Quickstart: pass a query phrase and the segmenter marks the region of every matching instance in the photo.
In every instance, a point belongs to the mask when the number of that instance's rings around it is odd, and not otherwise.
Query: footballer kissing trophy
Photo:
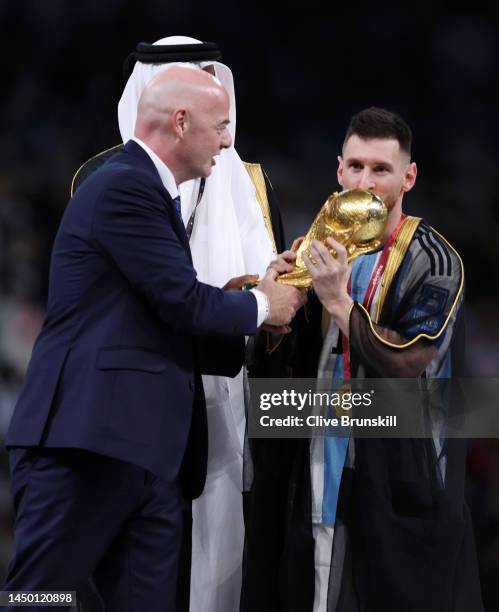
[[[371,192],[359,189],[350,189],[337,193],[333,193],[327,200],[320,210],[297,251],[297,256],[293,271],[279,276],[276,281],[286,284],[308,289],[312,284],[312,279],[302,257],[303,252],[310,256],[310,248],[312,240],[317,240],[323,243],[334,256],[333,251],[325,241],[329,236],[346,247],[348,263],[357,257],[377,250],[381,244],[381,238],[386,226],[388,211],[381,199]]]

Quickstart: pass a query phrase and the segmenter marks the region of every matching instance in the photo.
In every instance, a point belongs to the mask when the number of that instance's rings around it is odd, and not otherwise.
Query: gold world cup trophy
[[[312,240],[317,240],[323,243],[334,256],[333,249],[325,242],[329,236],[346,247],[348,262],[352,261],[357,257],[377,250],[381,244],[381,238],[386,227],[388,211],[381,199],[371,192],[359,189],[350,189],[339,193],[335,192],[327,200],[320,210],[297,251],[297,256],[293,271],[281,275],[277,278],[278,282],[294,286],[298,288],[310,288],[312,284],[312,279],[302,257],[303,252],[310,256],[310,248]]]

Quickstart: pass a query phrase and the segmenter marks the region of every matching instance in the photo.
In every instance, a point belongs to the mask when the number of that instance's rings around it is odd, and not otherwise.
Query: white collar
[[[148,155],[154,164],[159,174],[161,180],[165,188],[168,192],[171,198],[173,199],[179,196],[179,192],[173,175],[171,171],[152,149],[151,149],[142,141],[135,136],[131,139],[141,146]]]

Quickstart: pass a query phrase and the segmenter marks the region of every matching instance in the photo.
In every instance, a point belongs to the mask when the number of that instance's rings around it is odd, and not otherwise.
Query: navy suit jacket
[[[23,388],[13,415],[6,442],[8,446],[77,447],[137,464],[170,481],[179,474],[187,445],[193,409],[194,445],[184,462],[193,471],[190,496],[201,493],[206,466],[206,420],[199,364],[198,339],[219,336],[215,343],[224,346],[224,334],[237,339],[241,360],[217,367],[217,354],[211,351],[205,373],[235,375],[242,365],[243,335],[256,332],[257,306],[255,297],[249,292],[221,290],[196,281],[185,230],[152,161],[139,145],[132,140],[84,182],[67,205],[55,242],[51,262],[47,317],[35,345]]]

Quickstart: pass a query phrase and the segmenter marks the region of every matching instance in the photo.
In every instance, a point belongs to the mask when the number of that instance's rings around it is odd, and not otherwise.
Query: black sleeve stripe
[[[452,276],[452,260],[450,255],[449,250],[442,240],[432,232],[430,234],[431,239],[439,246],[445,257],[447,266],[445,274],[448,276]]]
[[[427,254],[429,258],[430,262],[430,273],[433,277],[435,275],[436,267],[436,259],[434,254],[432,250],[426,245],[424,241],[423,236],[418,237],[418,241],[421,247]]]
[[[417,238],[427,234],[429,231],[429,227],[425,224],[424,220],[423,222],[419,224],[418,228],[416,229],[415,236]]]
[[[447,247],[437,235],[427,226],[420,226],[414,234],[423,250],[426,252],[430,260],[431,267],[430,274],[435,276],[437,267],[437,258],[438,260],[438,273],[441,275],[451,276],[452,272],[453,264],[451,255]]]
[[[452,276],[452,258],[448,248],[444,241],[428,226],[424,225],[420,225],[416,232],[416,237],[421,238],[425,235],[427,245],[438,257],[440,265],[439,272],[441,275]],[[445,262],[442,261],[441,257],[445,257]]]
[[[445,269],[444,256],[446,255],[446,251],[440,243],[441,242],[437,241],[433,234],[430,232],[426,237],[428,243],[434,247],[438,255],[440,266],[439,272],[441,276],[445,275],[450,276],[449,269],[449,265],[447,265],[447,269]],[[448,259],[446,264],[449,264]]]

